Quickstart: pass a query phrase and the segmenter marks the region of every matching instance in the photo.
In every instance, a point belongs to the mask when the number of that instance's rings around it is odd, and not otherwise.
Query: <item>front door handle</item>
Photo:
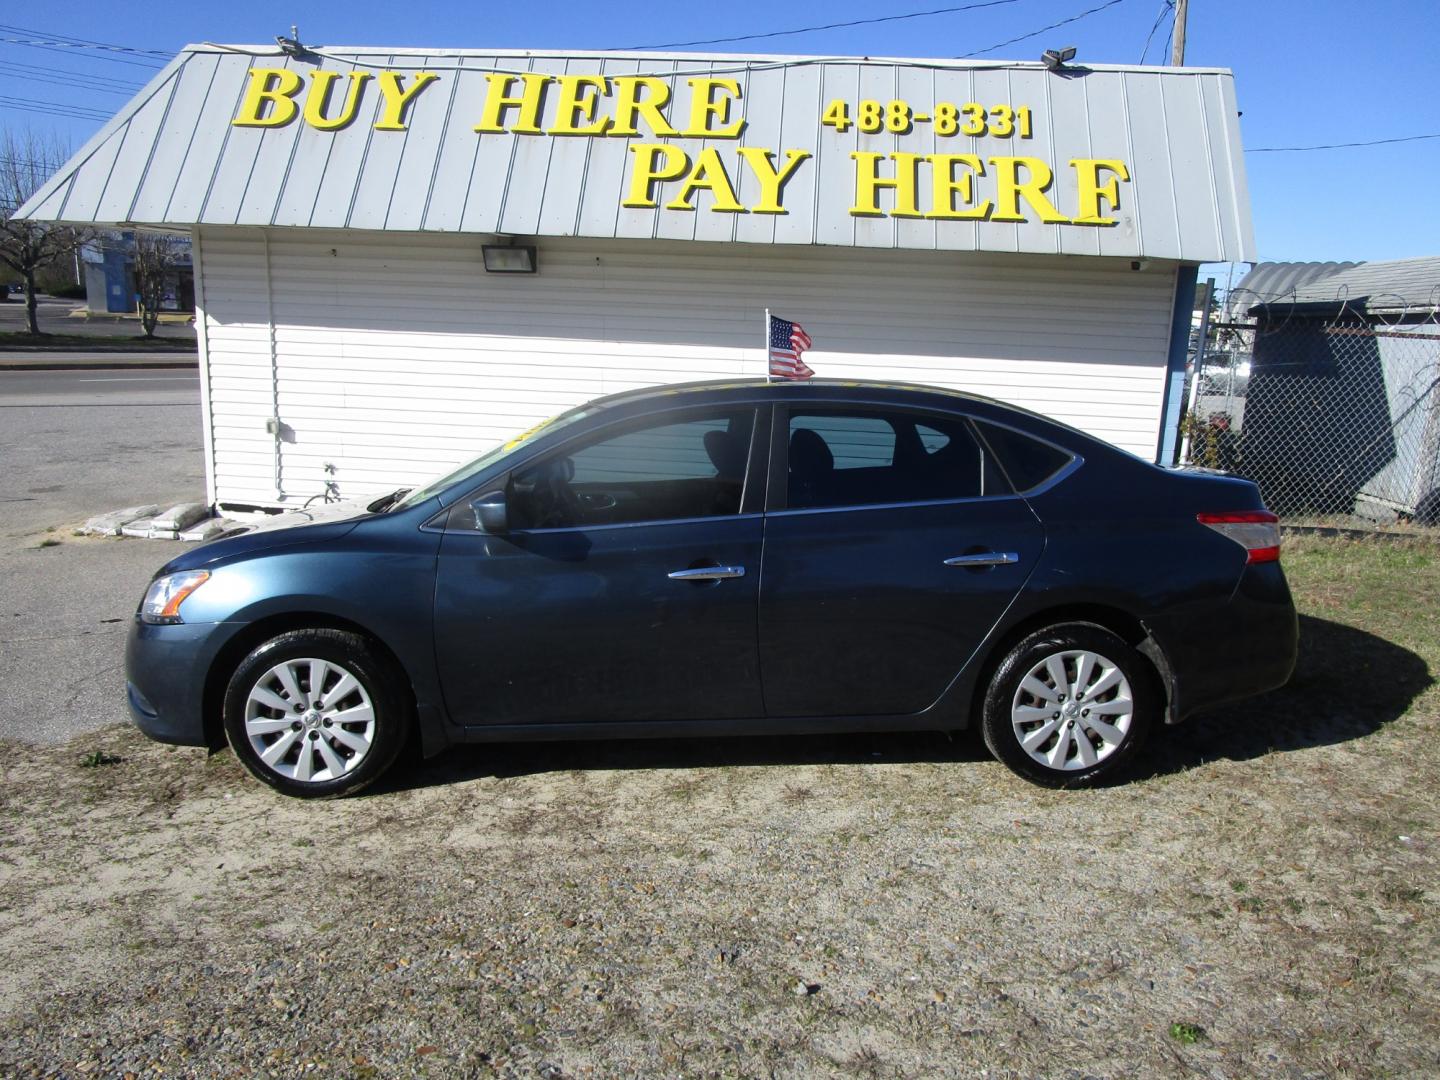
[[[1017,552],[982,552],[978,553],[956,556],[944,560],[944,565],[960,567],[978,567],[1015,564],[1020,560]]]
[[[669,579],[683,581],[716,581],[743,577],[746,569],[742,566],[707,566],[675,571],[668,574]]]

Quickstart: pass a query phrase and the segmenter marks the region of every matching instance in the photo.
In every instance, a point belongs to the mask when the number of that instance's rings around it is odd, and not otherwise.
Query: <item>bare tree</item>
[[[172,234],[136,231],[134,242],[134,270],[139,302],[141,323],[146,337],[153,337],[169,278],[185,252],[185,246],[179,238]]]
[[[7,130],[0,137],[0,235],[0,260],[21,275],[25,285],[29,333],[40,334],[36,311],[36,271],[72,254],[88,239],[89,234],[69,228],[17,219],[13,214],[69,159],[69,147],[56,136],[39,134],[27,130],[21,135]]]

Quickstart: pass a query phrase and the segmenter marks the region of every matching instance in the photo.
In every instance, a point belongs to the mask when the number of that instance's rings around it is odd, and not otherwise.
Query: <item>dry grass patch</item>
[[[554,745],[466,749],[410,771],[372,796],[323,805],[283,800],[247,780],[231,757],[156,746],[125,728],[54,750],[6,746],[0,795],[0,954],[0,1073],[257,1075],[753,1076],[1090,1075],[1414,1075],[1436,1071],[1440,1029],[1435,901],[1440,894],[1440,744],[1431,672],[1440,657],[1440,564],[1434,546],[1301,539],[1285,555],[1304,615],[1305,654],[1294,686],[1157,739],[1133,783],[1088,793],[1033,789],[961,741],[929,736]]]

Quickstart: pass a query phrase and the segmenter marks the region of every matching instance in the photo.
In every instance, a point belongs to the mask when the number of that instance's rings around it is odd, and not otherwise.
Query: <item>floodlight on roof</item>
[[[1058,50],[1048,49],[1043,53],[1041,58],[1047,69],[1051,71],[1059,71],[1066,64],[1075,58],[1078,50],[1073,46],[1068,46]]]

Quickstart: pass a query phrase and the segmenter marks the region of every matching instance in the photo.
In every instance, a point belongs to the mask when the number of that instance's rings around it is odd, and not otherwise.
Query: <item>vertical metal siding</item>
[[[788,189],[794,196],[793,208],[787,214],[774,216],[772,230],[773,242],[779,244],[799,244],[822,241],[818,225],[820,202],[818,158],[819,154],[815,132],[815,118],[820,116],[824,107],[823,69],[812,67],[784,68],[781,86],[785,96],[784,100],[797,102],[797,107],[783,111],[781,148],[805,149],[816,155],[817,169],[802,171],[792,182]]]
[[[221,55],[215,61],[213,76],[205,85],[205,96],[196,115],[195,125],[178,163],[178,169],[170,174],[173,189],[168,200],[164,221],[170,223],[187,224],[199,221],[207,198],[215,181],[218,164],[224,156],[232,129],[231,124],[243,92],[244,77],[252,58],[241,55]],[[172,115],[189,115],[193,108],[187,98]],[[190,56],[185,60],[186,68],[200,60],[200,56]],[[153,171],[154,182],[160,182],[161,173]],[[179,132],[169,136],[178,141]]]
[[[1122,78],[1093,84],[1089,78],[1082,80],[1091,151],[1097,157],[1099,147],[1116,148],[1123,160],[1128,161],[1132,175],[1142,166],[1136,159],[1135,143],[1127,104],[1126,86]],[[1126,256],[1147,249],[1142,212],[1133,195],[1123,200],[1115,226],[1110,228],[1096,228],[1092,231],[1098,237],[1099,253],[1104,256]],[[1068,243],[1075,243],[1078,230],[1068,230],[1066,235]],[[1067,251],[1082,254],[1086,253],[1067,247]],[[1115,153],[1113,149],[1107,149],[1106,154]]]
[[[184,161],[196,136],[200,135],[200,119],[221,57],[213,55],[194,57],[180,68],[162,128],[155,137],[145,176],[136,187],[133,204],[127,208],[126,220],[168,221],[168,211]]]
[[[1231,77],[1214,70],[1094,67],[1082,79],[1057,76],[1036,65],[852,59],[536,54],[389,53],[372,50],[327,50],[324,58],[296,58],[269,49],[198,46],[185,51],[21,211],[76,222],[276,225],[615,237],[1169,258],[1190,262],[1251,258],[1252,244]],[[857,150],[878,153],[884,177],[895,175],[890,153],[970,152],[980,157],[1035,157],[1047,162],[1056,176],[1051,197],[1062,214],[1074,213],[1071,156],[1123,157],[1130,170],[1112,226],[1046,225],[1027,209],[1023,223],[852,216]],[[540,136],[474,132],[487,89],[486,73],[497,69],[551,74],[652,74],[670,86],[670,122],[683,129],[688,118],[690,76],[724,73],[743,87],[736,111],[748,124],[738,140],[677,136]],[[357,120],[339,131],[314,131],[299,119],[278,127],[234,127],[251,65],[295,70],[400,70],[411,76],[431,68],[438,77],[408,108],[406,131],[374,131],[383,104],[377,80],[368,80]],[[693,211],[667,208],[679,185],[667,183],[656,207],[627,207],[636,143],[666,143],[691,157],[716,149],[741,193],[752,201],[759,187],[738,149],[801,150],[810,155],[786,189],[784,215],[715,212],[713,194],[698,192]],[[934,112],[940,103],[1030,107],[1034,120],[1031,138],[935,134]],[[820,121],[830,101],[843,102],[854,118],[863,101],[903,101],[928,118],[902,132],[839,130]],[[995,167],[986,159],[975,201],[994,199]],[[930,168],[920,168],[918,202],[930,208]],[[559,94],[546,94],[542,127],[554,123]],[[894,191],[882,190],[878,205],[893,209]]]

